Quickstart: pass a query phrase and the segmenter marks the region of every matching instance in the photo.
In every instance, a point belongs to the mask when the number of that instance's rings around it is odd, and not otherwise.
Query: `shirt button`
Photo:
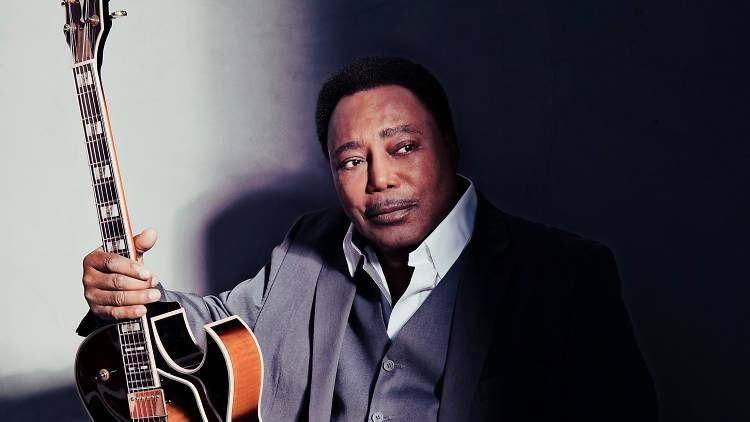
[[[374,412],[371,416],[371,420],[374,422],[381,422],[384,420],[384,416],[382,412]]]
[[[392,371],[395,367],[395,363],[391,360],[390,359],[386,359],[383,363],[383,369],[388,372]]]

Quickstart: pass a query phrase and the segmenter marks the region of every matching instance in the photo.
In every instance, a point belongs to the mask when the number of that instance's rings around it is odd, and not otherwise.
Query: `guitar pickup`
[[[128,394],[128,400],[131,417],[133,419],[138,419],[160,417],[168,416],[165,403],[164,393],[163,389],[154,389],[152,390],[147,390],[139,391]]]

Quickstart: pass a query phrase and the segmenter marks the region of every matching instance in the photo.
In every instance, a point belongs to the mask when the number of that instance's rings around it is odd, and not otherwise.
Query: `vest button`
[[[374,412],[371,416],[371,418],[372,422],[381,422],[384,420],[384,416],[382,412]]]
[[[391,360],[390,359],[386,359],[383,363],[383,369],[388,372],[392,371],[395,367],[395,363]]]

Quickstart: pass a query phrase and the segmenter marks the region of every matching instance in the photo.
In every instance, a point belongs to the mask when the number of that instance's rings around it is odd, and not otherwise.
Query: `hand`
[[[151,288],[158,284],[151,271],[143,265],[143,254],[153,247],[158,236],[154,229],[147,229],[133,238],[137,256],[137,262],[113,253],[104,252],[101,246],[88,254],[83,261],[83,276],[84,296],[87,301],[92,312],[104,319],[137,319],[146,313],[145,304],[157,301],[161,294],[159,290]]]

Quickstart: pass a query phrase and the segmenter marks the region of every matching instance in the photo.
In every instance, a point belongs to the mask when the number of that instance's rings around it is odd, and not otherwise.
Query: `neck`
[[[92,60],[75,64],[73,70],[77,96],[84,132],[84,139],[88,155],[89,167],[103,248],[107,252],[114,253],[133,259],[135,250],[117,162],[117,158],[109,123],[109,119],[96,63]],[[160,384],[153,356],[147,318],[144,316],[135,320],[121,320],[117,322],[120,350],[125,368],[125,376],[128,393],[158,387]]]
[[[414,268],[408,266],[409,256],[409,252],[383,252],[377,251],[378,259],[386,279],[391,296],[392,303],[396,303],[404,293],[409,284]]]

